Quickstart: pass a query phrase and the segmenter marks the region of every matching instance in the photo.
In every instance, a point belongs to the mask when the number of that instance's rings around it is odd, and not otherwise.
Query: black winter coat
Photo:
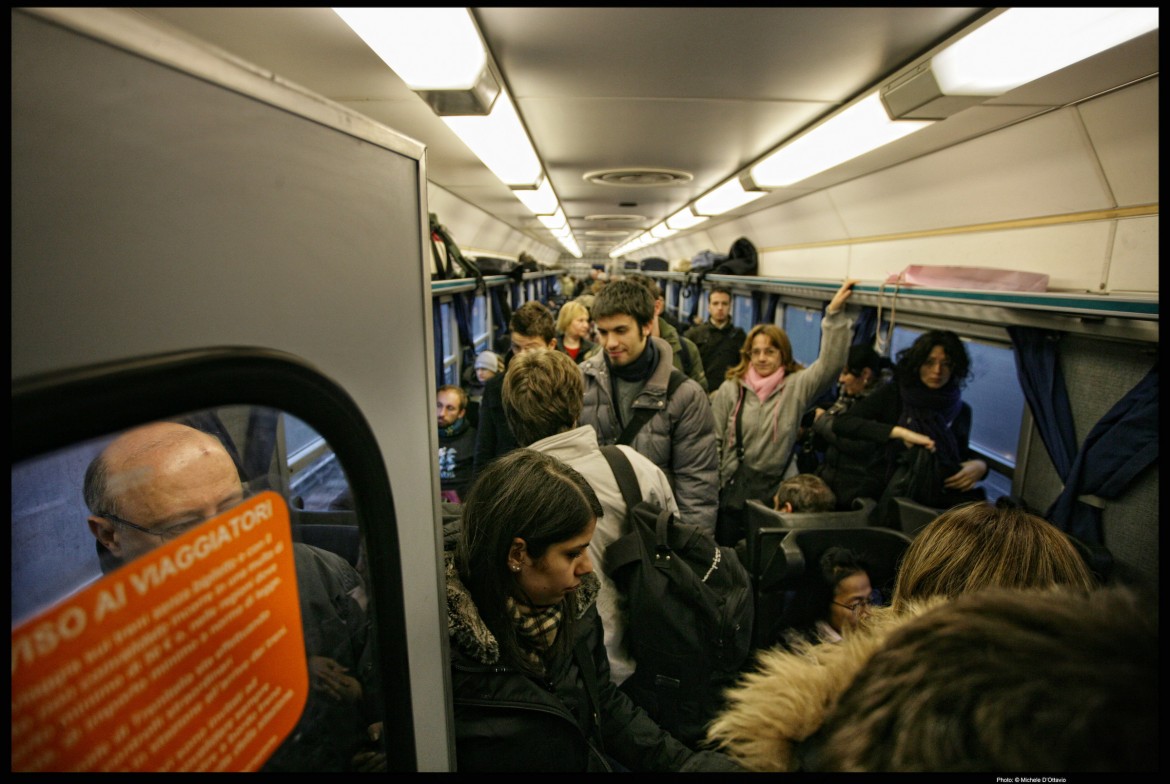
[[[668,734],[611,682],[601,622],[594,605],[599,583],[595,575],[586,575],[578,595],[578,606],[584,608],[574,627],[574,650],[582,640],[597,681],[599,710],[592,709],[580,663],[572,650],[550,664],[543,683],[500,662],[498,644],[481,619],[454,566],[452,554],[447,553],[447,594],[458,772],[484,771],[599,772],[614,771],[613,760],[634,771],[671,771],[702,770],[731,772],[742,770],[725,755],[715,752],[695,752]]]

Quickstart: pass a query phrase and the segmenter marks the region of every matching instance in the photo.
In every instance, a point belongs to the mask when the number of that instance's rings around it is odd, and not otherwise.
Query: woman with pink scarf
[[[726,378],[712,398],[717,443],[720,454],[720,487],[725,487],[740,465],[740,452],[745,466],[767,477],[769,486],[759,499],[768,506],[784,474],[798,433],[801,417],[812,402],[835,381],[847,358],[851,337],[852,320],[842,311],[856,281],[845,280],[828,305],[821,323],[822,338],[819,357],[807,369],[794,360],[790,340],[784,331],[774,324],[758,324],[750,331],[740,352],[740,362],[727,371]],[[737,521],[721,522],[718,537],[724,543],[732,543],[743,535]],[[742,450],[736,445],[737,417],[742,431]]]

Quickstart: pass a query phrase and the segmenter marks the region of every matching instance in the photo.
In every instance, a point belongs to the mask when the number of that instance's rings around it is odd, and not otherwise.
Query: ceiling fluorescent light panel
[[[540,180],[542,166],[520,121],[509,95],[505,92],[501,92],[494,105],[490,114],[486,116],[443,116],[443,121],[501,181],[511,186],[522,186],[535,187]]]
[[[696,201],[693,206],[694,212],[701,216],[709,217],[719,215],[755,200],[765,195],[763,191],[746,191],[737,176],[726,182]]]
[[[751,168],[751,177],[760,187],[782,187],[789,186],[878,148],[929,125],[930,121],[905,120],[891,121],[877,91],[837,114],[794,141],[787,144]]]

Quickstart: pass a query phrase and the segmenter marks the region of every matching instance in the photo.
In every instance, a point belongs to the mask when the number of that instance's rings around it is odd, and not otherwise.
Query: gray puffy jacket
[[[666,390],[673,364],[672,348],[661,338],[651,337],[659,354],[659,361],[633,404],[635,408],[651,408],[657,412],[634,437],[632,447],[660,467],[669,477],[679,507],[681,522],[702,525],[714,531],[718,508],[718,457],[714,420],[709,399],[703,388],[691,378],[684,381],[667,402]],[[584,403],[579,423],[591,425],[598,433],[598,440],[603,445],[616,443],[622,429],[612,393],[610,370],[603,352],[579,364],[585,383]]]

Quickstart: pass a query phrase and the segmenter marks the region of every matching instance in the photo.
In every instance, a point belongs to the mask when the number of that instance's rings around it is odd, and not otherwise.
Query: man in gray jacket
[[[718,509],[718,460],[713,415],[705,389],[691,378],[678,379],[673,393],[668,393],[672,373],[683,374],[674,368],[672,349],[666,341],[651,335],[656,303],[648,290],[636,281],[623,279],[606,284],[594,302],[593,314],[603,351],[579,365],[586,386],[580,423],[591,425],[597,432],[600,444],[615,444],[631,422],[649,416],[639,428],[623,440],[662,469],[671,481],[682,522],[704,526],[714,531]]]

